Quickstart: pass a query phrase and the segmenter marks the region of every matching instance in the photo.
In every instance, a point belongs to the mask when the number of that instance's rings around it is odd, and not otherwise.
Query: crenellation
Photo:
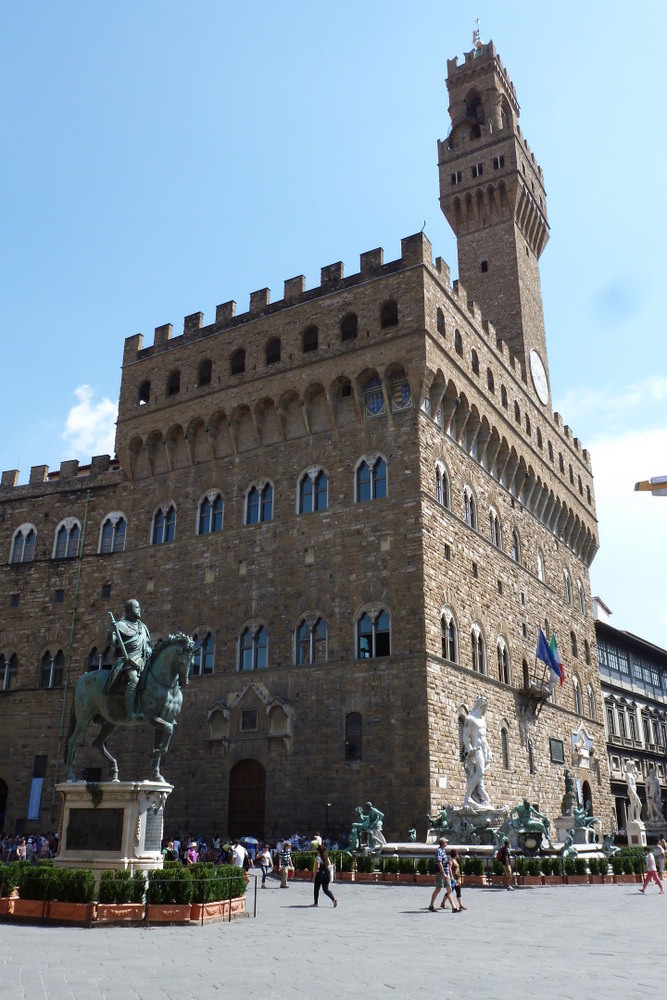
[[[59,472],[59,478],[64,479],[75,478],[79,473],[79,461],[75,459],[71,460],[67,460],[61,461]]]
[[[422,231],[411,236],[401,239],[401,262],[406,266],[413,266],[417,264],[425,264],[433,267],[432,254],[432,244]]]
[[[557,427],[562,428],[562,419],[560,414],[556,411],[554,411],[553,414],[553,420]]]
[[[183,336],[191,336],[202,329],[204,316],[203,312],[195,312],[195,313],[184,316]]]
[[[107,454],[93,456],[91,460],[90,469],[91,475],[99,475],[105,473],[110,469],[112,464],[111,460],[111,456]]]
[[[450,267],[441,256],[437,256],[435,262],[435,269],[438,274],[443,280],[443,282],[448,289],[451,289],[451,280]]]
[[[123,361],[123,366],[135,360],[138,355],[143,349],[143,342],[144,338],[142,333],[138,333],[133,335],[126,337],[124,342]]]
[[[45,482],[47,480],[49,469],[48,465],[37,465],[31,467],[29,479],[29,484],[34,485]]]
[[[231,322],[236,316],[236,301],[231,300],[216,306],[216,325],[225,325]]]
[[[14,469],[14,470],[3,471],[0,485],[3,487],[12,488],[18,486],[19,476],[19,470]]]
[[[365,277],[371,276],[378,272],[384,265],[384,250],[380,247],[360,254],[360,274]]]
[[[154,337],[154,347],[157,349],[164,348],[171,339],[173,331],[173,326],[171,323],[167,323],[155,328]]]
[[[299,300],[304,294],[306,290],[306,279],[304,275],[299,275],[284,281],[284,300],[286,304],[290,304]]]
[[[270,304],[270,289],[266,287],[250,293],[249,312],[251,315],[259,313],[268,308]]]
[[[321,268],[321,276],[320,280],[322,289],[331,290],[332,287],[337,285],[344,280],[344,267],[343,262],[339,261]]]

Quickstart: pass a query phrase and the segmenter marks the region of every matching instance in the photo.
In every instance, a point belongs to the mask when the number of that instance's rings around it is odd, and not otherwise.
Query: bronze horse
[[[143,723],[155,728],[154,748],[151,755],[150,780],[164,782],[160,769],[161,757],[168,749],[175,722],[183,703],[182,685],[187,685],[195,644],[189,636],[179,632],[160,641],[156,646],[141,676],[137,689],[137,709],[144,715]],[[112,764],[112,781],[119,781],[118,763],[105,743],[116,726],[141,724],[141,719],[127,720],[123,685],[109,692],[104,690],[109,674],[108,670],[90,671],[81,676],[76,685],[66,751],[66,775],[68,781],[76,781],[73,766],[77,748],[90,723],[94,722],[100,724],[100,730],[93,743]]]

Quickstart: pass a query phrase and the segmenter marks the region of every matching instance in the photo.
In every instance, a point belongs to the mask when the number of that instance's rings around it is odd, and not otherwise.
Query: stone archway
[[[228,832],[230,836],[254,836],[260,839],[264,839],[265,829],[266,772],[264,767],[255,759],[242,759],[230,771],[229,781]]]

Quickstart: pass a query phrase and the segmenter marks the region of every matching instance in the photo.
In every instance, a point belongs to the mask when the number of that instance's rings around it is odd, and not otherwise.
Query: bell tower
[[[543,406],[550,402],[547,352],[538,261],[549,237],[543,174],[517,125],[520,112],[515,89],[491,42],[485,44],[479,40],[460,66],[456,57],[447,63],[447,82],[451,128],[447,139],[438,142],[440,205],[457,238],[459,277],[468,294],[480,305],[483,316],[493,323],[500,338],[530,374],[528,381]]]

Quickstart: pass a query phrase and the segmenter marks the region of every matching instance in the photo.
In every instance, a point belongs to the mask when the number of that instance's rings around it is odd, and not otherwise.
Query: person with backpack
[[[314,883],[314,900],[313,907],[318,907],[318,902],[320,889],[331,899],[334,909],[337,905],[337,900],[329,888],[331,877],[331,870],[329,857],[325,845],[321,844],[317,848],[317,852],[315,856],[313,869]]]
[[[505,838],[496,855],[496,859],[500,862],[503,867],[506,880],[506,888],[509,892],[514,890],[512,870],[511,869],[511,861],[509,845],[509,840]]]

